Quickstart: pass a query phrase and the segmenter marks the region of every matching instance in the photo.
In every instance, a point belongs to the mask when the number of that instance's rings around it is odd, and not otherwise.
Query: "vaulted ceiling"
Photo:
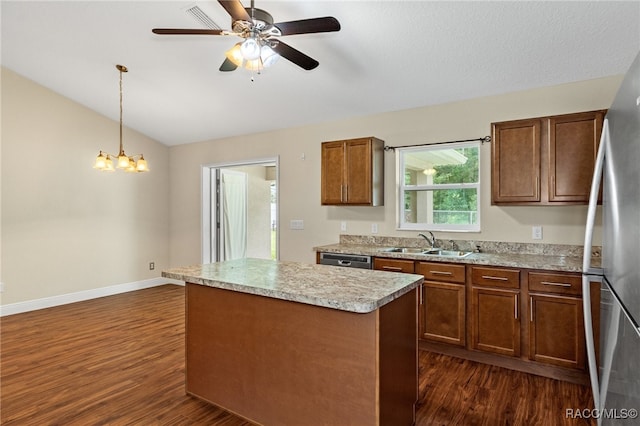
[[[169,146],[443,103],[624,73],[640,49],[640,2],[578,1],[561,2],[417,1],[312,1],[256,1],[256,7],[269,11],[276,22],[326,16],[336,17],[342,26],[339,32],[285,36],[281,40],[319,61],[319,67],[308,72],[284,59],[257,75],[243,69],[225,73],[218,71],[228,49],[241,39],[234,36],[183,35],[179,36],[154,35],[151,28],[206,28],[205,24],[186,11],[195,6],[223,30],[231,27],[231,18],[217,1],[1,1],[2,65],[117,121],[118,117],[118,63],[130,68],[124,78],[124,124]]]

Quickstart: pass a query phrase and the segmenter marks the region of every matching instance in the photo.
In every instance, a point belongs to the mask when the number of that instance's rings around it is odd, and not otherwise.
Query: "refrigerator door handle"
[[[594,402],[594,408],[600,409],[600,390],[598,374],[598,369],[596,361],[591,306],[590,288],[593,281],[601,281],[602,278],[595,275],[587,275],[595,273],[591,265],[592,241],[596,210],[602,176],[605,152],[609,142],[609,131],[608,120],[604,119],[601,137],[595,164],[593,178],[590,193],[584,244],[582,286],[583,306],[585,333],[585,340],[587,352],[589,374],[591,383]]]
[[[600,189],[600,184],[602,176],[605,152],[609,142],[609,131],[608,120],[604,119],[600,142],[596,158],[593,176],[590,193],[584,242],[583,263],[583,273],[588,273],[592,271],[591,262],[592,242],[598,196]]]

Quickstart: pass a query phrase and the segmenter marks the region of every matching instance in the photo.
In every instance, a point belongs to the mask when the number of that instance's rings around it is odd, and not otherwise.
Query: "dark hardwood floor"
[[[184,391],[184,287],[166,285],[148,289],[47,309],[4,317],[0,321],[1,342],[0,379],[0,425],[250,425],[246,421],[213,406],[186,395]],[[417,414],[417,425],[570,425],[591,424],[584,420],[565,419],[565,409],[590,407],[589,388],[428,352],[420,352],[420,398]]]

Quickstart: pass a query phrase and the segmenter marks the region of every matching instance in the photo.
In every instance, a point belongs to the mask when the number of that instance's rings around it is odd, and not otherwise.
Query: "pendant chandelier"
[[[123,72],[128,72],[127,66],[121,65],[115,65],[120,72],[119,89],[120,98],[119,145],[119,152],[117,156],[113,155],[101,150],[95,161],[94,168],[103,171],[114,171],[113,158],[117,158],[117,163],[116,168],[121,169],[127,172],[145,172],[149,171],[148,166],[143,154],[129,155],[125,154],[123,146],[123,103],[122,76]]]

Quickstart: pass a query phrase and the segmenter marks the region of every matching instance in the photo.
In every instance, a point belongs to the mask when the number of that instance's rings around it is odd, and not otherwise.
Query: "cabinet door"
[[[529,359],[559,366],[581,369],[585,368],[585,343],[583,319],[583,310],[582,299],[574,297],[536,294],[530,294],[529,308],[530,320],[530,350]]]
[[[520,324],[519,301],[519,292],[499,289],[476,287],[472,287],[471,330],[472,348],[479,350],[517,357],[520,353]]]
[[[420,318],[420,335],[422,339],[453,344],[460,346],[465,346],[465,286],[460,284],[426,281],[423,285],[423,290],[421,295]]]
[[[326,205],[330,205],[341,204],[344,199],[344,187],[343,183],[344,165],[344,143],[340,141],[328,142],[322,144],[321,153],[321,204]]]
[[[541,119],[529,119],[493,124],[492,155],[492,203],[540,202],[540,176],[541,164],[540,160],[541,134]]]
[[[572,114],[549,118],[549,202],[588,202],[594,166],[604,118],[604,110],[584,113]]]
[[[345,189],[345,200],[347,204],[372,204],[372,148],[370,139],[358,139],[345,142],[345,156],[346,160],[345,167],[345,177],[344,181]]]

